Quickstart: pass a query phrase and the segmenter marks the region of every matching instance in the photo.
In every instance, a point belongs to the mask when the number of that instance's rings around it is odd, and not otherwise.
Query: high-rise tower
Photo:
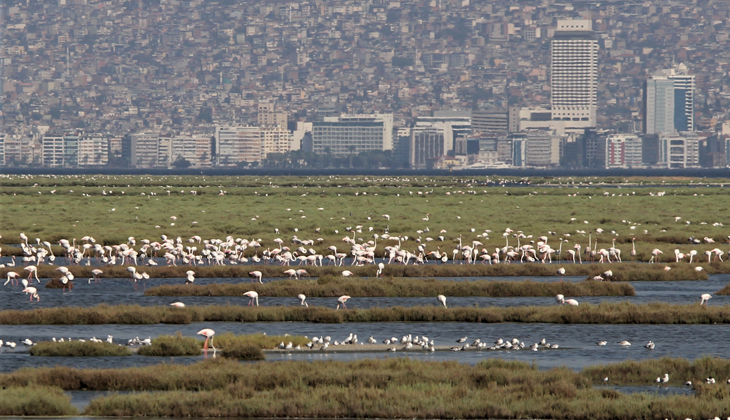
[[[594,127],[596,123],[598,49],[597,37],[593,31],[591,20],[559,20],[551,45],[551,108],[553,121],[566,121],[566,126],[581,127]]]
[[[644,93],[644,132],[650,134],[680,132],[691,132],[695,130],[694,123],[694,108],[695,76],[688,74],[688,69],[684,64],[680,64],[672,69],[667,69],[656,71],[651,78],[646,81]]]

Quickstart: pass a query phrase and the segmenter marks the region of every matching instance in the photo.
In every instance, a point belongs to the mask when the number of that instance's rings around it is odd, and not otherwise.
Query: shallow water
[[[28,296],[21,292],[23,286],[10,286],[0,287],[0,310],[72,306],[89,307],[103,303],[111,305],[124,304],[137,304],[145,306],[166,305],[179,300],[187,305],[245,305],[250,300],[246,297],[217,297],[195,296],[169,297],[144,296],[142,284],[137,290],[129,279],[104,278],[100,284],[88,283],[86,279],[76,279],[73,292],[64,292],[60,289],[46,289],[42,287],[48,280],[33,283],[39,288],[40,302],[29,302]],[[636,296],[586,297],[576,297],[579,302],[590,303],[630,301],[636,303],[662,302],[676,304],[699,302],[699,296],[704,293],[714,294],[730,280],[730,274],[711,275],[708,281],[637,282],[629,282],[636,289]],[[538,306],[555,305],[555,299],[551,297],[447,297],[449,307],[486,306],[512,307],[517,306]],[[348,308],[364,308],[402,306],[406,307],[438,304],[434,298],[354,297],[347,302]],[[523,281],[527,280],[539,282],[560,281],[560,276],[550,277],[453,277],[439,279],[458,281],[488,280],[507,281]],[[262,306],[291,306],[300,304],[296,297],[270,297],[260,296],[259,301]],[[251,283],[249,278],[200,278],[195,280],[196,285],[216,283]],[[308,305],[336,307],[337,302],[335,297],[321,298],[307,297]],[[170,284],[184,284],[185,280],[178,278],[158,278],[147,281],[146,287]],[[710,300],[709,305],[724,305],[730,303],[730,296],[715,296]],[[585,277],[565,277],[563,281],[582,281]],[[282,278],[266,279],[266,282],[282,280]]]
[[[351,360],[369,357],[410,357],[426,360],[457,360],[464,363],[476,363],[483,359],[492,357],[536,363],[541,368],[564,366],[574,369],[581,369],[585,366],[666,356],[693,359],[706,355],[730,357],[730,342],[725,339],[730,330],[730,325],[568,325],[542,324],[404,323],[358,323],[336,324],[286,323],[198,323],[186,325],[80,325],[58,326],[1,326],[0,339],[43,341],[62,337],[75,339],[113,335],[115,343],[123,343],[136,336],[143,338],[179,332],[186,336],[194,336],[201,328],[213,328],[218,335],[227,332],[245,334],[265,332],[270,335],[284,335],[331,336],[333,340],[343,340],[351,333],[357,334],[360,341],[365,341],[371,335],[379,341],[392,336],[399,338],[406,334],[425,335],[437,345],[455,345],[458,338],[467,336],[469,342],[479,337],[484,342],[491,343],[500,338],[507,339],[518,338],[528,346],[544,338],[550,343],[561,345],[557,350],[480,351],[420,353],[380,352],[346,353],[337,351],[337,346],[331,346],[328,352],[317,351],[301,354],[268,354],[266,360]],[[139,366],[161,363],[191,363],[203,357],[161,358],[141,356],[90,358],[30,357],[27,348],[20,344],[13,350],[3,347],[0,351],[0,372],[10,372],[22,367],[61,365],[65,366],[97,368]],[[647,350],[642,347],[649,339],[656,343],[656,350]],[[621,347],[617,343],[623,340],[631,341],[632,347]],[[607,346],[595,345],[600,340],[609,341]]]
[[[722,339],[730,330],[730,325],[563,325],[541,324],[405,323],[359,323],[337,324],[277,323],[202,323],[186,325],[77,325],[0,326],[0,340],[19,342],[27,337],[35,342],[64,337],[72,339],[113,336],[116,343],[124,343],[134,337],[148,338],[179,331],[188,336],[193,336],[202,328],[212,327],[216,332],[284,334],[316,336],[331,335],[333,340],[342,340],[351,332],[357,334],[362,342],[372,335],[379,341],[391,336],[400,337],[407,334],[424,335],[434,339],[437,345],[455,345],[455,340],[463,336],[490,343],[499,338],[510,339],[516,336],[528,346],[544,338],[560,345],[561,349],[546,351],[472,351],[462,352],[408,353],[407,357],[428,360],[456,360],[466,363],[475,363],[489,357],[536,362],[541,369],[564,365],[577,370],[589,365],[667,356],[693,359],[706,355],[730,357],[730,343]],[[88,284],[85,279],[77,279],[74,291],[66,294],[59,289],[39,289],[42,301],[29,303],[19,286],[0,287],[0,309],[26,309],[38,307],[76,306],[87,307],[101,303],[116,304],[165,305],[178,300],[190,305],[221,304],[246,304],[249,299],[241,297],[147,297],[127,279],[103,279],[101,284]],[[730,275],[712,275],[708,281],[633,282],[637,295],[632,297],[577,297],[581,303],[615,302],[628,301],[636,303],[658,302],[677,303],[699,303],[699,294],[714,293],[730,281]],[[58,365],[97,368],[137,366],[164,363],[193,363],[203,357],[155,358],[138,356],[115,358],[64,358],[30,357],[26,346],[19,344],[15,349],[0,347],[0,372],[10,372],[22,367]],[[489,298],[485,297],[448,297],[449,306],[500,306],[555,305],[555,299],[550,297]],[[330,351],[299,354],[269,354],[266,360],[351,360],[369,357],[404,357],[406,353],[384,353],[378,352],[342,353],[334,345]],[[371,298],[353,297],[348,303],[349,308],[432,305],[438,304],[434,298]],[[267,306],[278,305],[295,306],[299,304],[296,298],[274,298],[260,297],[260,303]],[[226,283],[250,283],[248,278],[199,278],[195,284]],[[512,281],[558,281],[557,277],[492,277],[486,279]],[[336,298],[308,298],[309,305],[335,307]],[[183,284],[184,279],[153,279],[146,285]],[[709,305],[724,305],[730,302],[728,296],[714,296]],[[651,352],[642,347],[650,339],[658,346]],[[634,345],[627,349],[615,344],[622,340],[630,340]],[[481,280],[486,278],[457,277],[448,279],[455,281]],[[594,343],[601,340],[609,341],[609,346],[599,347]],[[566,277],[563,281],[581,281],[584,277]]]

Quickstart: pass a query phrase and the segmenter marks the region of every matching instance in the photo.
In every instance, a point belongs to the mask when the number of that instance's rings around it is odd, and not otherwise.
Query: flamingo
[[[262,272],[258,271],[252,271],[248,273],[252,278],[252,284],[254,281],[254,279],[258,279],[259,283],[263,284],[262,279]]]
[[[305,302],[306,296],[303,294],[298,294],[297,297],[300,301],[300,304],[308,308],[308,303]]]
[[[709,294],[706,293],[701,295],[701,300],[700,304],[705,306],[705,307],[707,306],[707,302],[713,297]]]
[[[24,267],[24,271],[25,270],[29,271],[28,280],[32,281],[32,278],[35,274],[35,278],[40,284],[40,281],[37,274],[37,267],[33,265],[29,265],[31,266]]]
[[[70,282],[74,279],[73,275],[69,272],[61,276],[60,280],[62,284],[62,292],[66,292],[65,291],[66,286],[68,286],[70,292],[72,288],[73,283]]]
[[[663,252],[662,251],[658,249],[655,249],[651,251],[652,256],[651,258],[648,263],[659,262],[659,255],[663,254]]]
[[[446,297],[443,295],[439,295],[438,294],[437,299],[444,307],[445,308],[447,307],[446,302]]]
[[[346,301],[351,298],[351,297],[347,295],[342,295],[344,296],[341,296],[337,299],[338,303],[336,310],[340,308],[340,305],[342,305],[344,309],[347,309],[346,305]]]
[[[213,345],[213,340],[215,333],[215,331],[211,329],[203,329],[198,332],[197,335],[201,335],[206,337],[206,340],[205,340],[203,349],[207,351],[208,347],[208,340],[210,340],[211,347],[214,351],[215,353],[216,349]]]
[[[5,286],[9,282],[11,283],[11,287],[13,285],[18,285],[18,279],[19,275],[18,273],[13,271],[9,271],[7,274],[7,280],[4,284]]]
[[[259,306],[258,296],[259,296],[257,292],[253,291],[249,291],[245,293],[242,295],[249,297],[250,299],[248,305],[249,306],[253,306],[255,301],[255,306]]]
[[[99,269],[94,269],[91,271],[93,275],[94,276],[87,281],[90,283],[91,283],[92,279],[96,282],[100,282],[100,275],[103,274],[103,271]]]
[[[188,270],[186,273],[187,276],[185,284],[192,284],[195,280],[195,272],[191,270]]]
[[[30,302],[32,302],[33,298],[36,298],[38,302],[39,300],[40,299],[36,288],[34,287],[25,287],[27,288],[23,289],[23,292],[29,294],[30,296]]]
[[[637,238],[632,238],[632,250],[630,254],[632,256],[636,256],[635,243],[635,239]]]
[[[136,269],[134,266],[130,266],[125,269],[130,273],[130,279],[133,281],[136,273]]]
[[[184,308],[185,306],[186,305],[182,302],[181,302],[177,301],[179,302],[174,302],[169,305],[178,308]]]
[[[376,277],[381,277],[383,273],[383,271],[385,267],[384,263],[380,262],[379,264],[378,262],[378,269],[376,273]]]
[[[344,270],[342,273],[343,278],[344,277],[346,277],[355,276],[353,275],[355,274],[348,270]]]
[[[579,304],[577,300],[573,299],[568,299],[566,300],[562,294],[558,294],[557,296],[556,294],[556,299],[559,303],[563,305],[567,304],[571,306],[578,306]]]
[[[565,268],[561,267],[557,270],[557,273],[561,275],[561,281],[563,280],[563,276],[564,276],[566,271]]]
[[[284,271],[285,272],[283,273],[288,275],[290,280],[294,277],[294,278],[298,278],[297,275],[297,271],[294,269],[289,269]]]
[[[699,253],[695,250],[691,250],[689,253],[690,257],[689,263],[691,264],[693,260],[694,256],[695,256]]]

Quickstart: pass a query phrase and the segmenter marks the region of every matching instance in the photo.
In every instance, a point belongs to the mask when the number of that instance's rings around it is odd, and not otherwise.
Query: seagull
[[[620,345],[626,347],[631,346],[631,343],[629,341],[625,340],[622,341],[617,343]]]

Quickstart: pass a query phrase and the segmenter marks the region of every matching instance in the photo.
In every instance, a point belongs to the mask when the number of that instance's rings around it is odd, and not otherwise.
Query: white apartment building
[[[240,162],[260,162],[265,156],[265,150],[263,130],[261,128],[253,126],[229,126],[225,127],[216,127],[216,163],[221,166],[234,166]]]
[[[262,159],[265,159],[268,154],[277,153],[277,154],[289,152],[291,150],[292,136],[286,127],[278,125],[274,126],[262,127],[263,154]]]
[[[109,152],[109,140],[108,136],[100,134],[84,134],[79,137],[78,148],[78,167],[90,167],[105,166],[108,164]]]
[[[438,122],[421,122],[411,129],[410,145],[409,152],[409,165],[411,169],[426,169],[429,165],[429,161],[433,161],[446,155],[453,147],[454,142],[452,126],[450,123]]]
[[[158,159],[160,134],[152,132],[144,132],[142,133],[136,133],[131,135],[131,166],[137,168],[149,168],[158,166],[159,158]]]
[[[569,122],[571,127],[594,127],[596,123],[598,56],[598,40],[592,29],[592,20],[559,20],[551,44],[551,108],[553,120]]]
[[[692,132],[675,133],[663,134],[659,136],[659,159],[658,164],[664,167],[672,169],[677,168],[690,168],[699,166],[699,138],[697,134]]]
[[[64,136],[52,136],[44,136],[42,140],[42,165],[46,167],[55,168],[59,168],[64,167],[64,155],[65,151]]]
[[[382,123],[382,142],[376,150],[393,150],[393,131],[394,119],[392,113],[387,113],[385,114],[343,114],[338,117],[325,117],[324,122],[331,122],[354,123],[364,123],[371,122]],[[363,150],[372,150],[368,145],[368,148]]]
[[[206,167],[211,165],[212,147],[211,136],[203,134],[181,134],[170,138],[169,145],[170,150],[167,154],[169,158],[168,166],[172,165],[178,158],[182,158],[190,162],[192,167]]]

